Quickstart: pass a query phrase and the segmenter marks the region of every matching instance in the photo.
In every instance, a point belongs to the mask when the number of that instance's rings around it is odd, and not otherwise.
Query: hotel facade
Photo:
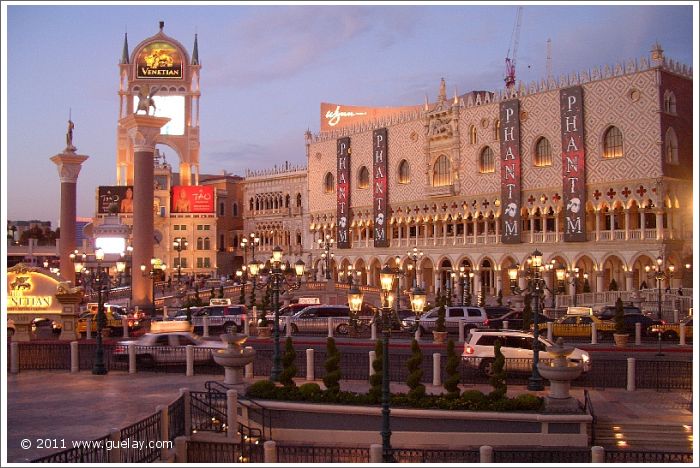
[[[491,298],[499,293],[509,294],[508,267],[520,265],[519,286],[527,284],[523,266],[535,248],[543,253],[543,262],[567,268],[566,294],[580,293],[585,282],[592,292],[607,291],[616,284],[619,290],[635,290],[644,285],[655,286],[644,267],[656,265],[657,256],[676,267],[676,273],[662,287],[690,286],[691,274],[682,268],[692,257],[692,70],[665,57],[657,43],[648,57],[492,92],[478,91],[447,97],[444,79],[439,85],[436,102],[392,109],[358,107],[322,103],[320,133],[306,135],[309,213],[309,246],[317,263],[321,252],[316,241],[329,235],[337,241],[332,264],[334,278],[352,266],[367,284],[378,286],[380,267],[398,260],[401,267],[415,266],[418,281],[431,293],[448,285],[461,266],[474,273],[470,289]],[[544,273],[547,286],[554,288],[554,271]],[[404,278],[403,286],[409,288],[414,274],[412,269]]]

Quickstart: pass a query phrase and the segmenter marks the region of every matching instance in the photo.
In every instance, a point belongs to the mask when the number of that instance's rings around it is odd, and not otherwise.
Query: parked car
[[[350,333],[350,308],[346,305],[312,305],[303,309],[292,316],[290,325],[292,333],[299,333],[324,331],[328,329],[328,318],[332,319],[334,330],[340,335],[346,335]],[[359,315],[358,319],[367,324],[373,319],[373,315],[365,315],[365,311],[361,311]],[[279,328],[286,333],[286,325],[283,321]]]
[[[210,327],[220,327],[226,333],[236,333],[244,329],[244,317],[247,317],[247,306],[238,304],[240,305],[225,305],[205,306],[196,308],[190,308],[190,323],[197,329],[203,328],[204,322],[204,316],[208,317],[208,322]],[[182,309],[177,313],[173,319],[181,321],[187,320],[187,309]]]
[[[523,311],[518,310],[509,312],[497,318],[490,318],[483,322],[483,327],[491,329],[502,329],[505,321],[508,321],[508,329],[519,330],[523,329]],[[554,321],[554,319],[542,314],[538,314],[538,325],[548,322]],[[531,319],[534,320],[534,314]]]
[[[125,312],[125,309],[118,307],[105,308],[106,321],[105,329],[108,329],[110,335],[118,335],[122,333],[123,327],[122,319],[127,316],[119,312]],[[88,310],[80,315],[76,324],[76,332],[82,337],[87,336],[87,324],[89,318],[90,320],[90,328],[93,335],[97,332],[97,310]],[[130,331],[137,330],[142,327],[141,323],[138,319],[128,318],[127,323]]]
[[[690,339],[693,335],[693,316],[689,316],[680,320],[680,323],[676,324],[661,324],[651,325],[648,331],[650,336],[658,337],[660,332],[662,339],[667,340],[678,340],[680,337],[680,327],[681,325],[685,326],[685,336]]]
[[[128,347],[131,343],[136,346],[137,365],[150,366],[156,364],[184,364],[186,360],[186,346],[191,345],[195,347],[194,362],[207,362],[211,360],[212,349],[219,349],[225,348],[226,344],[220,341],[205,341],[200,336],[188,331],[169,331],[167,332],[147,333],[135,340],[127,340],[118,342],[113,352],[113,358],[119,361],[128,361]]]
[[[593,312],[595,316],[602,320],[610,320],[614,319],[615,311],[616,309],[614,305],[610,306],[606,306],[597,311]],[[624,310],[624,314],[643,314],[639,307],[628,305],[623,306]]]
[[[60,323],[50,319],[41,317],[42,318],[36,318],[31,321],[30,326],[32,333],[39,339],[48,339],[57,338],[60,334],[62,330],[62,326]]]
[[[488,319],[486,312],[483,307],[463,306],[445,306],[445,326],[447,332],[458,333],[459,329],[460,320],[464,321],[465,332],[473,328],[483,326],[484,321]],[[421,316],[418,323],[422,334],[430,332],[435,329],[439,308],[436,307]],[[402,322],[403,328],[408,329],[413,329],[415,325],[415,317],[407,317]]]
[[[631,335],[635,334],[635,323],[641,323],[641,335],[645,337],[650,336],[650,328],[653,326],[665,325],[665,321],[655,319],[646,315],[639,314],[633,313],[635,314],[625,314],[623,317],[625,332]],[[608,329],[604,331],[608,333]],[[613,330],[614,332],[614,325]]]
[[[592,315],[566,315],[557,319],[552,322],[552,335],[558,337],[590,337],[592,328],[591,324],[596,322],[596,330],[599,335],[614,332],[614,322],[607,320],[602,320]],[[547,323],[537,323],[541,333],[545,333],[547,329]]]
[[[500,349],[506,359],[506,371],[511,372],[528,372],[532,370],[533,347],[534,337],[532,333],[512,330],[488,330],[476,329],[470,331],[465,341],[462,357],[466,366],[479,369],[488,376],[494,375],[493,366],[495,356],[494,349],[494,344],[497,339],[502,344]],[[567,358],[568,361],[582,364],[584,373],[591,370],[591,360],[589,354],[585,351],[576,348]],[[550,346],[554,344],[543,336],[539,336],[539,361],[553,360],[553,356],[546,351],[546,346]]]
[[[496,318],[500,317],[514,310],[510,307],[506,306],[485,306],[484,308],[489,319]]]

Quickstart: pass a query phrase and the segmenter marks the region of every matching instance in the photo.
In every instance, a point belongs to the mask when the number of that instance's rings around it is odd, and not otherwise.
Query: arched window
[[[203,243],[203,249],[205,250],[209,250],[211,249],[210,244],[210,239],[209,237],[205,237]]]
[[[254,209],[254,202],[253,198],[251,198],[249,203],[250,207],[250,208],[251,213]]]
[[[329,172],[325,175],[324,182],[324,188],[326,193],[328,193],[333,192],[335,188],[334,185],[334,178],[333,173]]]
[[[603,158],[619,158],[623,156],[623,137],[621,131],[617,127],[613,126],[606,131],[604,138],[604,145]]]
[[[666,91],[664,98],[664,112],[672,114],[676,114],[676,101],[675,94],[671,91]]]
[[[534,165],[538,167],[551,166],[552,164],[552,155],[551,146],[548,140],[544,136],[537,141],[535,149]]]
[[[400,184],[406,184],[410,183],[410,167],[408,161],[404,159],[400,163],[398,169],[398,179]]]
[[[285,198],[285,208],[289,208],[290,204],[290,196],[288,193]]]
[[[678,143],[676,134],[673,128],[669,127],[666,133],[665,146],[665,154],[666,162],[670,164],[679,164],[678,155]]]
[[[225,205],[222,201],[219,205],[219,216],[223,216],[225,212]]]
[[[479,169],[480,173],[491,173],[495,172],[495,166],[494,155],[493,150],[489,147],[485,147],[480,154],[479,165]]]
[[[296,205],[297,207],[301,207],[302,205],[302,197],[300,193],[298,193],[296,197]]]
[[[495,120],[494,127],[494,140],[499,141],[500,139],[500,129],[501,127],[500,120]]]
[[[433,175],[433,186],[436,187],[444,186],[452,184],[451,170],[451,166],[449,158],[445,155],[440,155],[437,159],[434,164]]]
[[[359,171],[358,178],[358,188],[363,189],[368,188],[369,186],[369,172],[366,166],[362,166]]]
[[[232,210],[233,217],[238,216],[238,207],[237,203],[233,203]]]
[[[202,237],[198,237],[196,242],[197,248],[197,250],[202,250],[203,248],[203,241]]]
[[[472,124],[469,128],[469,140],[470,144],[476,144],[477,142],[477,136],[476,127]]]

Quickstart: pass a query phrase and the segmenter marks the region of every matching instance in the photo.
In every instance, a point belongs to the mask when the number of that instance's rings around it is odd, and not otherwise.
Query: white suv
[[[472,330],[465,340],[464,349],[462,356],[464,362],[467,366],[480,369],[483,373],[489,376],[493,375],[494,347],[495,340],[499,340],[501,344],[501,351],[506,359],[506,371],[531,371],[533,355],[532,347],[534,340],[533,334],[527,332],[511,330]],[[588,353],[575,347],[574,350],[567,358],[570,363],[583,363],[583,373],[588,372],[591,368],[591,361]],[[546,347],[555,344],[539,335],[539,361],[550,361],[554,358],[546,351]]]
[[[460,321],[463,323],[466,331],[482,326],[484,322],[488,317],[484,308],[472,306],[445,306],[445,326],[447,332],[458,333]],[[435,329],[439,308],[436,307],[421,316],[419,322],[422,335]],[[403,328],[412,329],[415,323],[415,317],[408,317],[401,321]]]

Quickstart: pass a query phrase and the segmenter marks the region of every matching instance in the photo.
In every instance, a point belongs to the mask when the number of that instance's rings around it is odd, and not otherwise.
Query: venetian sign
[[[159,41],[147,45],[138,53],[136,66],[137,70],[136,78],[161,79],[183,79],[183,62],[182,57],[178,49],[170,43]]]
[[[560,105],[562,148],[562,166],[564,217],[564,242],[581,242],[586,241],[585,198],[585,147],[583,129],[583,89],[579,86],[560,90]]]
[[[8,269],[7,276],[7,289],[8,293],[6,301],[6,307],[8,312],[25,312],[46,311],[57,309],[60,314],[61,307],[55,297],[58,284],[57,280],[30,267],[26,268],[21,265]]]
[[[387,141],[388,133],[387,128],[382,128],[373,131],[373,206],[374,226],[374,247],[389,247],[389,242],[386,229],[387,223],[388,183],[388,164]]]
[[[501,235],[501,241],[505,244],[521,243],[520,233],[521,223],[520,209],[521,205],[521,162],[519,128],[519,100],[511,100],[500,103],[500,116],[501,126],[500,130],[501,182],[502,209],[501,220],[502,224]]]
[[[349,217],[350,195],[350,137],[337,139],[337,182],[336,186],[337,190],[337,248],[350,248],[350,222]]]

